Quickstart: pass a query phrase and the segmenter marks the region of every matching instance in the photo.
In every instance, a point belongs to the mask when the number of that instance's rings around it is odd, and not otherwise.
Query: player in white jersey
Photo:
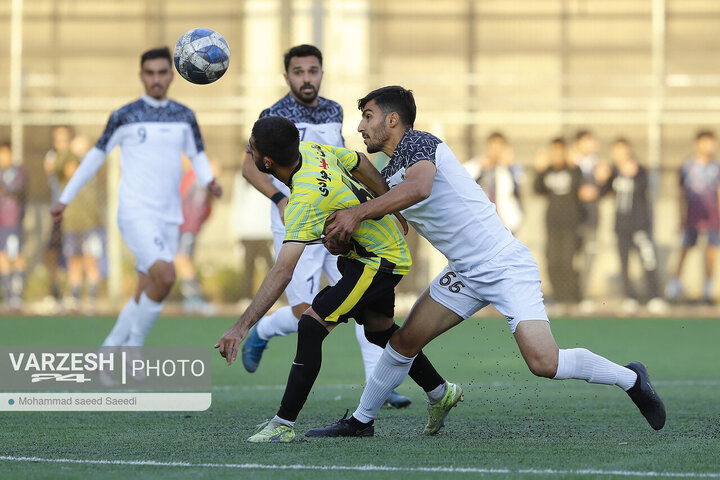
[[[390,187],[389,192],[350,209],[338,211],[325,231],[326,238],[337,236],[342,241],[356,229],[360,221],[400,209],[410,224],[448,258],[448,265],[420,296],[403,326],[393,334],[361,398],[360,405],[351,418],[326,427],[307,431],[307,436],[354,436],[367,429],[379,411],[378,400],[405,378],[415,355],[431,340],[491,303],[505,316],[528,367],[535,375],[556,379],[581,379],[591,383],[617,385],[625,390],[654,429],[661,429],[665,422],[665,406],[650,384],[645,366],[637,361],[623,367],[583,348],[559,349],[553,337],[543,303],[537,264],[529,250],[503,225],[490,201],[461,165],[447,145],[431,134],[413,129],[416,111],[412,92],[397,86],[376,89],[358,102],[363,117],[358,128],[370,153],[382,151],[392,158],[382,173]],[[447,388],[442,400],[429,406],[430,416],[437,421],[424,429],[426,434],[436,433],[450,408],[462,400],[462,389]]]
[[[223,193],[213,176],[194,114],[190,109],[167,98],[167,92],[174,75],[169,49],[165,47],[147,51],[141,57],[140,78],[145,88],[145,94],[138,100],[124,106],[112,113],[104,131],[94,148],[89,151],[72,177],[51,212],[54,222],[60,222],[65,208],[83,186],[103,164],[106,156],[118,144],[121,148],[122,175],[119,188],[117,220],[123,239],[136,258],[136,268],[139,277],[136,292],[122,310],[113,329],[104,341],[102,346],[141,346],[147,334],[161,311],[163,302],[175,281],[175,270],[173,262],[177,246],[179,225],[183,222],[179,186],[182,176],[182,153],[189,157],[198,177],[217,198]]]
[[[271,116],[280,116],[291,120],[299,130],[301,141],[311,141],[320,144],[345,147],[342,135],[343,109],[337,102],[318,96],[322,78],[322,53],[317,47],[310,45],[299,45],[290,49],[284,56],[285,80],[291,92],[260,114],[260,118]],[[337,257],[331,254],[321,245],[310,245],[305,249],[286,291],[289,306],[282,307],[273,314],[263,317],[249,333],[242,351],[243,365],[248,372],[255,372],[270,338],[297,333],[299,320],[319,291],[322,272],[333,285],[341,278],[336,265]],[[291,190],[276,178],[258,171],[248,149],[242,170],[243,175],[256,189],[272,200],[271,211],[271,225],[276,255],[279,251],[285,237],[284,212]],[[355,323],[356,334],[368,379],[383,350],[368,341],[361,326]],[[393,391],[388,398],[388,404],[397,408],[406,407],[411,403],[410,399]]]

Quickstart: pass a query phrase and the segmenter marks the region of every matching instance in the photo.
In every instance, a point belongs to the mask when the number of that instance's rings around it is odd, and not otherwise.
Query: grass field
[[[259,423],[272,416],[278,407],[295,348],[295,336],[273,339],[257,373],[247,374],[240,363],[227,367],[218,355],[213,362],[213,405],[205,412],[80,413],[70,412],[7,412],[0,415],[0,478],[218,478],[392,478],[571,478],[682,477],[720,479],[720,320],[696,319],[613,319],[553,320],[553,330],[560,346],[584,346],[621,364],[638,359],[647,364],[653,381],[666,404],[668,419],[663,431],[653,431],[621,389],[572,381],[559,382],[535,378],[526,369],[503,319],[471,319],[438,339],[425,350],[443,376],[465,387],[465,401],[452,411],[443,430],[434,438],[420,435],[426,419],[424,395],[409,379],[398,389],[415,401],[405,410],[381,410],[374,438],[304,440],[304,430],[336,421],[348,409],[353,410],[359,400],[363,378],[360,356],[351,326],[338,327],[325,341],[323,369],[296,426],[299,441],[288,445],[255,445],[244,442]],[[0,318],[0,343],[7,345],[99,345],[115,319],[107,318],[7,318]],[[147,339],[148,345],[200,345],[211,347],[233,319],[161,318]]]

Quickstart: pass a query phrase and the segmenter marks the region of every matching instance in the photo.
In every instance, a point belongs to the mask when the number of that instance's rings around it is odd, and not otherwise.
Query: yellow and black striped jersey
[[[285,210],[286,242],[320,243],[327,218],[334,211],[352,207],[373,198],[372,194],[348,172],[358,166],[359,158],[357,152],[344,148],[318,144],[311,142],[300,142],[301,163],[291,177],[290,181],[291,195]],[[352,249],[345,256],[369,265],[380,271],[402,275],[408,273],[412,262],[409,250],[401,232],[391,215],[386,215],[379,219],[364,220],[351,237]]]

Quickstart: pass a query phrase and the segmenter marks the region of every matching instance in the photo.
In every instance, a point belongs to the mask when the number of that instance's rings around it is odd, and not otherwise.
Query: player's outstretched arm
[[[226,359],[228,366],[236,359],[239,347],[249,330],[270,308],[282,294],[292,278],[295,267],[305,247],[305,243],[284,243],[279,253],[275,264],[266,277],[252,302],[232,327],[225,332],[214,348],[219,349],[219,353]]]
[[[68,182],[59,198],[59,204],[68,205],[75,197],[80,190],[95,174],[105,161],[106,152],[94,146],[86,155],[81,162],[77,169]]]
[[[436,171],[435,165],[429,161],[419,161],[409,167],[406,171],[405,179],[383,195],[349,209],[336,211],[328,217],[328,226],[325,232],[326,236],[338,235],[338,239],[342,241],[348,241],[352,234],[363,220],[380,217],[386,214],[400,211],[424,200],[430,196]]]

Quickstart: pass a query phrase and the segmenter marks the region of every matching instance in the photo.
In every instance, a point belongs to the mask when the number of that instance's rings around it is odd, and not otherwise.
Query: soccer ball
[[[209,84],[219,79],[226,71],[229,65],[230,53],[228,43],[220,34],[210,29],[202,28],[196,28],[187,32],[180,37],[174,49],[174,64],[179,74],[191,83],[200,84]]]

